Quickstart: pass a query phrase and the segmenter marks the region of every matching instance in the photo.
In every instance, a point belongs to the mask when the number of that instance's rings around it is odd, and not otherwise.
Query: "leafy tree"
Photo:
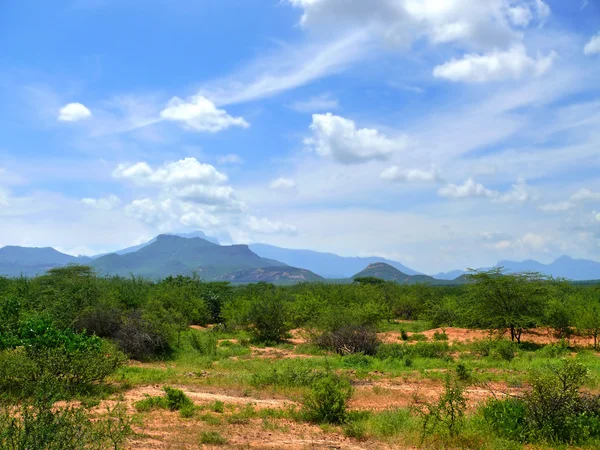
[[[471,307],[475,319],[485,326],[501,330],[510,329],[511,340],[520,342],[523,330],[537,325],[543,315],[546,304],[548,282],[542,275],[535,273],[503,274],[501,267],[486,271],[475,271],[468,275]]]

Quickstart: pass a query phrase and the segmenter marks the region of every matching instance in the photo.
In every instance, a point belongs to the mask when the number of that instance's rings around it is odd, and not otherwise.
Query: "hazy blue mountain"
[[[600,262],[581,259],[575,259],[567,256],[563,256],[548,264],[544,264],[534,260],[528,260],[519,262],[504,260],[506,261],[499,261],[496,267],[504,267],[507,272],[522,272],[529,271],[538,272],[555,277],[561,277],[576,281],[600,279]]]
[[[192,275],[195,271],[202,278],[206,280],[214,280],[229,274],[242,270],[269,267],[287,267],[284,263],[260,257],[254,253],[245,245],[222,246],[198,237],[192,238],[185,238],[173,235],[159,235],[154,242],[136,251],[120,255],[115,253],[103,256],[92,261],[91,265],[101,274],[126,276],[130,274],[152,278],[161,278],[171,275]]]
[[[74,263],[79,263],[84,264],[90,261],[90,258],[84,257],[76,257],[62,253],[50,247],[42,248],[37,248],[13,246],[7,246],[0,249],[0,276],[17,277],[21,275],[30,276],[40,275],[52,268],[59,267]]]
[[[398,262],[376,257],[343,257],[335,254],[318,252],[310,250],[302,250],[288,249],[265,244],[250,244],[250,249],[260,256],[277,260],[294,267],[300,267],[311,271],[325,278],[347,278],[352,276],[366,267],[367,265],[379,262],[383,262],[395,268],[408,275],[415,275],[420,274]]]
[[[441,280],[454,280],[459,277],[463,275],[468,272],[461,270],[454,270],[452,271],[439,273],[431,276],[433,277],[433,278]]]

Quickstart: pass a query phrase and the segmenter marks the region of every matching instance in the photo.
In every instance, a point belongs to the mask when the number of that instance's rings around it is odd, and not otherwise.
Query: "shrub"
[[[464,424],[464,419],[467,403],[464,393],[464,387],[463,383],[447,375],[445,382],[445,388],[437,403],[430,403],[425,405],[424,409],[420,410],[423,419],[421,443],[428,437],[440,430],[447,433],[451,437],[456,437],[460,432]]]
[[[223,445],[227,444],[228,440],[219,433],[215,431],[206,431],[201,433],[199,440],[201,444],[216,445]]]
[[[401,329],[400,334],[401,340],[406,341],[409,339],[408,333],[403,329]]]
[[[381,344],[378,349],[376,357],[380,359],[389,359],[387,358],[396,359],[402,359],[407,353],[406,346],[398,344]]]
[[[250,379],[250,384],[256,387],[261,387],[269,385],[275,386],[296,387],[311,386],[317,380],[326,376],[324,371],[312,369],[306,366],[297,366],[291,363],[279,367],[265,372],[255,372]]]
[[[520,442],[525,442],[527,439],[527,407],[524,399],[514,398],[509,398],[502,400],[493,398],[488,401],[482,409],[483,416],[487,424],[501,437]]]
[[[333,331],[325,332],[318,336],[316,340],[316,344],[323,348],[329,349],[341,354],[363,353],[365,355],[375,355],[379,346],[379,342],[375,330],[371,328],[362,326],[345,326]]]
[[[421,333],[414,333],[410,335],[408,339],[410,341],[418,341],[416,342],[422,341],[426,341],[428,340],[427,336]]]
[[[466,382],[468,383],[472,381],[473,377],[472,372],[463,362],[457,364],[456,369],[456,375],[459,381]]]
[[[257,341],[264,343],[277,343],[283,341],[286,337],[290,329],[287,320],[287,315],[286,306],[280,296],[274,293],[270,293],[262,297],[253,297],[249,312],[249,321],[252,325],[251,331]]]
[[[545,358],[558,358],[564,356],[568,353],[569,349],[568,348],[568,344],[565,340],[561,340],[559,343],[546,345],[540,349],[535,352],[535,354]]]
[[[387,410],[373,416],[369,422],[373,434],[379,437],[383,437],[383,438],[395,436],[401,433],[410,417],[410,412],[407,410],[395,409],[393,410]]]
[[[416,356],[426,358],[442,358],[448,355],[450,348],[447,342],[419,342],[411,346],[408,346],[407,350],[409,351],[411,356]]]
[[[216,334],[212,332],[199,332],[192,329],[187,334],[191,347],[195,350],[201,355],[210,357],[214,358],[217,354],[217,346],[218,340]]]
[[[515,342],[504,339],[499,339],[501,340],[496,341],[494,349],[492,355],[500,359],[507,361],[512,361],[516,354],[517,346]]]
[[[344,426],[343,431],[345,436],[359,440],[363,440],[366,436],[367,432],[365,422],[360,420],[355,420],[347,422]]]
[[[143,317],[141,312],[137,311],[133,311],[126,316],[120,328],[115,337],[115,339],[120,349],[134,359],[144,361],[156,355],[164,354],[170,349],[169,340],[169,334],[167,328],[149,320]]]
[[[348,380],[336,376],[332,374],[328,375],[314,382],[309,393],[304,396],[303,403],[303,413],[307,420],[318,423],[343,423],[347,415],[347,403],[353,393],[353,389]]]
[[[193,406],[193,402],[182,390],[173,388],[167,386],[163,388],[166,394],[166,407],[172,411],[178,411],[185,407]]]
[[[434,341],[447,341],[448,339],[448,335],[444,332],[441,333],[437,331],[435,331],[433,337]]]
[[[47,399],[39,398],[31,403],[25,403],[17,410],[7,407],[0,411],[0,448],[20,450],[34,449],[71,450],[103,450],[109,448],[120,449],[128,436],[132,434],[131,421],[127,416],[124,407],[120,404],[108,410],[108,415],[91,421],[89,412],[85,406],[57,406]]]

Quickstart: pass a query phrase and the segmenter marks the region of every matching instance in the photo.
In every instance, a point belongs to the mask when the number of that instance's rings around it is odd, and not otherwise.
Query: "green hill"
[[[262,267],[264,268],[246,269],[233,273],[222,276],[218,279],[235,283],[267,282],[277,284],[320,281],[324,280],[322,277],[308,270],[290,267]]]
[[[366,277],[372,277],[381,279],[387,281],[392,281],[404,284],[426,283],[435,284],[437,280],[429,276],[423,275],[408,275],[386,263],[379,262],[371,264],[366,268],[352,277],[354,279]]]
[[[17,277],[21,275],[28,276],[42,275],[48,270],[57,267],[59,267],[74,263],[86,264],[90,258],[80,257],[76,257],[62,253],[52,248],[34,248],[14,246],[7,246],[0,249],[0,276]]]
[[[287,267],[284,263],[260,257],[254,253],[245,245],[221,246],[201,238],[185,238],[172,235],[159,235],[154,242],[136,251],[122,255],[114,254],[105,255],[91,262],[91,266],[101,274],[108,275],[121,275],[126,276],[130,274],[151,278],[161,278],[171,275],[192,275],[195,271],[202,278],[206,280],[222,279],[225,275],[231,274],[245,269],[254,269],[268,267]]]

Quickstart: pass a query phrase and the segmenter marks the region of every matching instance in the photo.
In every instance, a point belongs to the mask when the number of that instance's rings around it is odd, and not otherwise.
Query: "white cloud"
[[[538,55],[536,59],[529,57],[523,45],[516,45],[507,51],[500,51],[496,50],[485,54],[467,54],[461,59],[453,59],[434,68],[433,73],[434,77],[447,79],[454,82],[463,82],[480,83],[492,81],[499,81],[509,79],[518,79],[526,75],[538,76],[544,74],[551,66],[556,56],[554,52],[544,57]]]
[[[525,203],[532,200],[536,199],[537,197],[523,179],[521,179],[517,181],[517,183],[513,184],[510,191],[498,197],[497,201],[503,203]]]
[[[135,219],[160,228],[163,228],[166,223],[172,218],[172,214],[171,210],[172,206],[172,202],[168,199],[161,202],[155,201],[146,197],[145,199],[141,199],[135,200],[124,208],[127,215]]]
[[[596,221],[599,222],[600,222],[600,213],[596,213],[595,216]]]
[[[428,183],[441,181],[441,177],[440,172],[436,169],[432,169],[428,171],[419,169],[402,170],[399,166],[391,166],[380,173],[380,178],[387,181],[400,182],[423,182]]]
[[[141,185],[149,185],[153,184],[167,186],[185,185],[194,183],[205,184],[218,184],[227,181],[227,176],[219,171],[213,166],[209,164],[199,162],[196,158],[190,157],[177,161],[163,164],[162,166],[155,169],[151,168],[146,162],[139,162],[135,164],[120,164],[113,172],[113,177],[129,179],[135,183]]]
[[[536,252],[541,251],[545,251],[549,240],[544,236],[533,233],[527,233],[521,237],[514,239],[503,239],[493,244],[493,247],[498,250],[515,250],[523,252],[527,254],[532,251]]]
[[[293,179],[281,177],[274,180],[270,183],[269,188],[275,190],[286,190],[293,189],[296,185],[295,181]]]
[[[570,197],[571,201],[575,202],[592,201],[600,201],[600,192],[594,192],[586,188],[582,188]]]
[[[80,103],[69,103],[60,109],[58,119],[59,121],[72,122],[78,121],[90,118],[92,115],[91,111],[87,107]]]
[[[223,165],[228,164],[234,165],[235,164],[242,164],[243,162],[242,158],[239,155],[235,154],[225,154],[227,155],[220,156],[218,159],[218,163]]]
[[[456,199],[482,197],[489,198],[496,197],[499,192],[488,189],[481,184],[475,182],[472,178],[468,178],[462,185],[449,184],[446,186],[439,189],[438,192],[439,196]]]
[[[539,207],[540,210],[547,212],[564,212],[570,210],[575,206],[572,202],[566,201],[560,201],[562,202],[551,203],[545,204]]]
[[[9,201],[8,200],[9,196],[8,192],[0,188],[0,206],[7,206],[9,205]]]
[[[84,198],[80,201],[84,204],[90,206],[94,208],[105,210],[111,210],[121,204],[121,200],[115,195],[111,195],[105,198]]]
[[[550,8],[541,0],[454,0],[450,1],[426,0],[287,0],[291,5],[304,9],[300,24],[306,28],[328,31],[353,27],[367,27],[372,35],[378,36],[388,44],[404,47],[410,46],[417,38],[426,37],[431,43],[456,43],[480,49],[505,48],[521,39],[521,35],[514,27],[523,27],[528,25],[534,20],[541,22],[550,14]]]
[[[199,204],[208,205],[222,206],[233,209],[239,209],[243,208],[243,205],[238,198],[234,190],[231,186],[208,186],[196,184],[177,189],[174,192],[177,197],[185,201]]]
[[[600,53],[600,33],[598,33],[590,39],[590,41],[585,45],[584,50],[584,54],[587,55],[591,55]]]
[[[265,218],[258,218],[254,216],[249,216],[247,219],[247,227],[250,231],[261,234],[297,234],[297,229],[295,226],[283,223],[276,221],[271,221]]]
[[[329,112],[338,108],[339,107],[338,100],[334,98],[329,93],[325,93],[318,96],[312,97],[306,100],[297,101],[291,104],[290,108],[300,112],[312,113],[323,112]]]
[[[402,137],[393,139],[386,136],[375,129],[367,128],[357,128],[354,121],[330,113],[313,115],[310,127],[313,133],[312,138],[305,140],[305,144],[313,148],[315,152],[321,156],[330,158],[342,164],[351,164],[364,162],[372,160],[387,160],[395,151],[403,149],[406,145],[406,138]]]
[[[201,131],[215,133],[231,127],[249,128],[249,125],[243,117],[232,117],[224,110],[217,108],[213,102],[201,95],[193,96],[188,102],[174,96],[169,102],[167,107],[159,113],[162,119],[180,122],[187,128],[196,131]]]

